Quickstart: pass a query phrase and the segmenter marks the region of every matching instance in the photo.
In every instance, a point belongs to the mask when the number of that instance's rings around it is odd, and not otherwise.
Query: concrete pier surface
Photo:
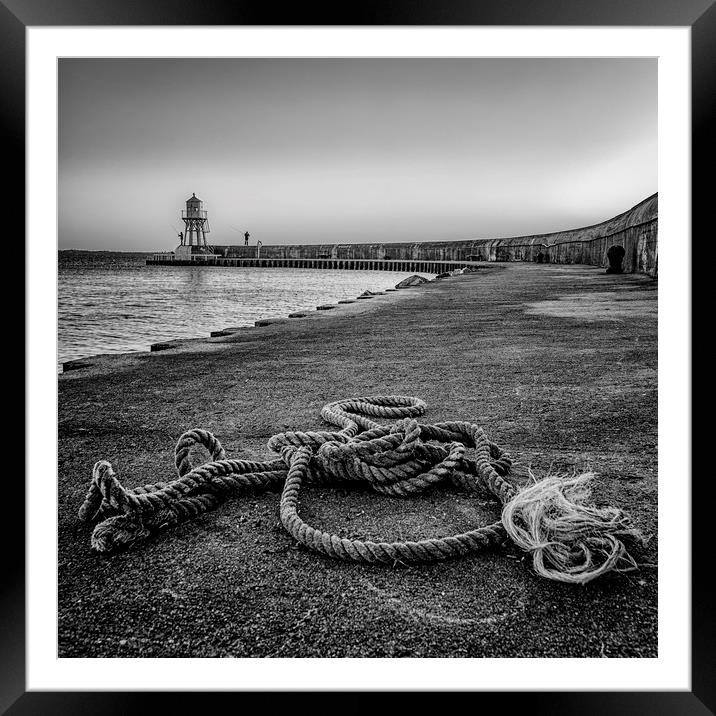
[[[90,366],[59,375],[59,655],[63,657],[656,657],[657,645],[657,282],[645,275],[608,275],[599,267],[508,263],[312,313],[308,316],[185,343],[163,351],[92,359]],[[633,553],[641,569],[607,576],[579,588],[537,577],[524,553],[510,544],[489,553],[435,564],[393,567],[342,563],[298,547],[278,523],[278,494],[241,494],[194,521],[161,532],[136,548],[103,557],[89,550],[92,527],[77,518],[96,459],[107,459],[128,488],[173,478],[173,447],[184,430],[200,427],[216,433],[230,458],[265,459],[269,437],[280,431],[327,429],[318,413],[324,404],[341,398],[380,394],[413,395],[429,404],[423,421],[468,420],[482,425],[489,437],[538,476],[592,468],[596,473],[594,501],[624,507],[651,540]],[[411,498],[394,498],[363,490],[308,487],[301,493],[301,514],[311,525],[359,539],[403,540],[455,534],[499,519],[499,505],[444,486]]]

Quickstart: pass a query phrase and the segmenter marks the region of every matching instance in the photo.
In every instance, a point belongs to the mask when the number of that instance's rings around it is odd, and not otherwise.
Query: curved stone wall
[[[445,261],[529,261],[549,263],[587,264],[608,267],[607,250],[617,244],[625,249],[623,271],[644,273],[656,277],[658,272],[658,194],[654,194],[622,214],[595,225],[555,233],[506,238],[408,243],[334,244],[261,246],[260,258],[313,259],[359,259],[382,260]],[[257,254],[257,246],[215,246],[216,253],[228,258],[254,258]]]

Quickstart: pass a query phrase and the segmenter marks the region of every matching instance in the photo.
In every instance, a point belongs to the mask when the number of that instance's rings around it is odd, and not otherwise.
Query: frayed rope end
[[[518,492],[503,508],[502,517],[503,526],[515,544],[532,554],[534,568],[537,573],[549,579],[576,584],[584,584],[610,571],[624,572],[637,569],[636,563],[627,550],[623,540],[643,543],[643,536],[631,523],[629,516],[617,507],[597,507],[588,502],[591,495],[590,483],[595,473],[588,472],[568,478],[550,477],[540,480]]]
[[[98,552],[105,553],[112,552],[119,548],[128,546],[144,540],[150,535],[150,531],[143,524],[140,518],[126,515],[119,515],[107,519],[97,525],[94,530],[91,539],[91,548]]]

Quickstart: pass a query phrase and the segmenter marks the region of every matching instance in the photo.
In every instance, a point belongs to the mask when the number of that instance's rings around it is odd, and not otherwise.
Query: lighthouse
[[[182,212],[182,218],[186,229],[180,236],[180,244],[174,252],[177,260],[191,261],[202,260],[215,255],[213,251],[213,247],[207,244],[206,235],[210,231],[207,211],[203,209],[203,202],[193,193],[191,197],[186,200],[186,208]]]

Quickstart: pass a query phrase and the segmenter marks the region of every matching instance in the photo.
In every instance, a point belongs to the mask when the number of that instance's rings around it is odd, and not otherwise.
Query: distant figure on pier
[[[248,231],[244,233],[245,242],[245,246],[248,246],[249,244],[249,239],[250,235]]]

